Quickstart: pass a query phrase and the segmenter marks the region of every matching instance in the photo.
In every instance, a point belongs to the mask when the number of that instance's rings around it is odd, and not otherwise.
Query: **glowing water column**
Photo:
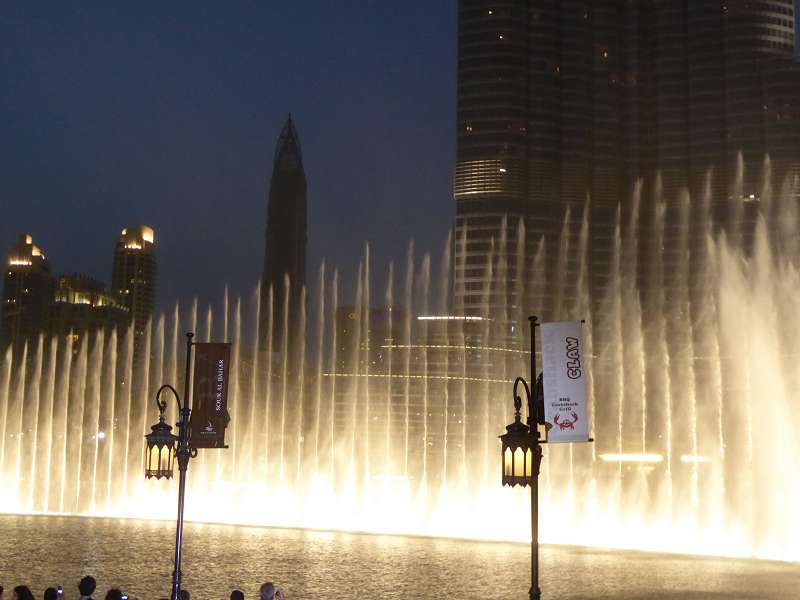
[[[529,387],[524,378],[518,376],[514,383],[513,394],[515,413],[515,421],[506,427],[507,432],[500,437],[502,445],[502,485],[517,486],[531,486],[531,586],[529,594],[531,600],[539,600],[541,596],[538,580],[538,478],[542,456],[542,452],[537,425],[543,417],[538,396],[533,403]],[[536,373],[535,360],[535,328],[538,324],[537,317],[533,316],[529,318],[531,333],[531,377],[534,378]],[[522,400],[517,391],[519,383],[523,385],[527,398],[528,415],[527,424],[522,424],[521,415]]]

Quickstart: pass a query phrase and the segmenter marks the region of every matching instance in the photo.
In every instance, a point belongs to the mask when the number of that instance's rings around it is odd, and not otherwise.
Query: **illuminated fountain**
[[[496,334],[497,315],[467,318],[450,315],[450,241],[434,276],[429,255],[417,260],[411,243],[404,272],[389,265],[387,288],[375,293],[368,249],[358,273],[356,294],[343,303],[337,274],[320,267],[315,296],[300,326],[307,334],[302,356],[290,362],[259,328],[259,314],[272,308],[259,305],[260,290],[245,298],[224,297],[219,306],[194,304],[157,316],[141,344],[147,360],[134,362],[132,332],[100,334],[95,343],[74,345],[73,339],[39,339],[15,363],[8,353],[0,362],[0,511],[173,518],[174,490],[168,481],[144,481],[144,435],[156,415],[152,394],[163,381],[181,385],[184,331],[196,331],[198,340],[233,341],[229,450],[203,450],[190,466],[187,517],[193,520],[525,541],[527,512],[525,492],[501,490],[498,437],[510,417],[510,380],[526,373],[525,327]],[[652,236],[642,242],[627,226],[639,219],[638,197],[617,224],[605,296],[599,300],[602,322],[586,323],[592,428],[597,444],[546,447],[541,480],[541,539],[551,542],[800,560],[800,445],[798,441],[800,372],[798,221],[791,189],[773,199],[768,187],[762,196],[752,253],[741,252],[738,242],[711,233],[710,198],[703,198],[707,231],[696,271],[688,269],[691,240],[683,235],[674,251],[688,260],[666,265],[657,250],[647,270],[648,289],[637,287],[639,244],[664,245],[664,205],[653,212]],[[560,254],[574,252],[579,268],[571,303],[562,303],[550,318],[589,317],[587,222],[579,233],[560,244]],[[523,230],[516,240],[497,240],[498,256],[512,243],[531,280],[541,277],[544,247],[526,259]],[[374,298],[396,310],[384,312],[390,334],[379,340],[367,337]],[[335,323],[343,304],[353,305],[354,342],[345,351]],[[503,268],[493,265],[484,277],[481,293],[488,295],[507,285]],[[501,320],[521,322],[546,299],[531,294],[529,307],[508,307]],[[688,216],[690,204],[686,197],[677,204]],[[381,344],[380,362],[373,360],[375,344]],[[287,325],[268,322],[270,333]],[[698,272],[704,285],[689,285]],[[548,292],[566,298],[563,288]]]

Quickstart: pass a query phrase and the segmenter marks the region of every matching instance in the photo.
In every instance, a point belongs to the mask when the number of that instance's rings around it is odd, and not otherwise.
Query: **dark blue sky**
[[[274,144],[287,112],[293,112],[302,141],[309,184],[309,275],[311,280],[323,255],[351,274],[367,238],[373,243],[374,268],[383,269],[388,259],[403,257],[408,237],[415,236],[419,248],[438,254],[452,219],[451,174],[454,153],[456,21],[454,0],[335,2],[320,0],[213,2],[75,2],[59,1],[0,2],[0,246],[3,255],[19,233],[30,232],[48,255],[56,272],[80,271],[109,282],[112,250],[120,228],[143,222],[156,228],[160,265],[161,304],[197,295],[215,301],[225,281],[235,290],[249,293],[262,270],[265,204]]]
[[[322,256],[350,271],[368,238],[372,241],[376,267],[383,267],[388,257],[404,257],[407,239],[413,235],[421,248],[439,253],[452,218],[451,174],[454,154],[456,21],[454,1],[359,2],[299,1],[288,2],[4,2],[0,4],[0,248],[3,254],[20,232],[31,232],[58,272],[80,271],[109,282],[113,247],[120,228],[142,222],[156,228],[160,266],[161,304],[193,296],[217,300],[224,282],[248,294],[262,271],[266,196],[275,141],[287,113],[292,111],[301,137],[309,189],[309,269],[312,278]]]

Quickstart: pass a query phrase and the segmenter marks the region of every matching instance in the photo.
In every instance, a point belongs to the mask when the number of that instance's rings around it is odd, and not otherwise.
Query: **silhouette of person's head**
[[[260,594],[261,600],[274,600],[276,594],[276,590],[273,582],[265,582],[260,589]]]
[[[230,596],[230,600],[244,600],[244,595],[242,591],[238,590],[233,590]]]
[[[33,594],[30,589],[26,586],[18,586],[13,589],[13,600],[34,600]]]
[[[92,595],[96,588],[96,581],[93,577],[89,576],[85,576],[79,581],[78,587],[80,594],[87,597]]]
[[[111,588],[107,593],[104,600],[122,600],[122,594],[121,590],[115,588]]]
[[[44,591],[44,600],[57,600],[58,596],[56,588],[50,587]]]

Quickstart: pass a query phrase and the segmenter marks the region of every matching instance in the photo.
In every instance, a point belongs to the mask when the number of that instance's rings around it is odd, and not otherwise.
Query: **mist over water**
[[[156,316],[138,346],[147,360],[135,361],[132,331],[105,332],[89,338],[39,339],[15,359],[10,352],[0,359],[0,511],[174,518],[175,483],[144,480],[144,436],[158,416],[152,395],[164,381],[182,389],[185,331],[196,332],[196,341],[232,341],[228,450],[201,450],[189,467],[186,516],[192,520],[519,541],[530,539],[528,491],[501,489],[499,436],[512,417],[511,383],[518,374],[528,377],[527,314],[545,314],[551,320],[585,318],[591,429],[597,443],[546,446],[540,482],[540,529],[543,542],[800,560],[800,445],[798,441],[800,368],[800,265],[796,188],[765,185],[748,227],[744,210],[721,230],[713,219],[714,198],[665,198],[652,210],[642,210],[640,191],[618,213],[602,297],[591,295],[588,209],[579,228],[565,227],[557,248],[526,244],[523,224],[507,239],[494,240],[491,261],[476,291],[486,298],[526,298],[495,313],[467,318],[451,312],[451,242],[441,256],[417,256],[410,242],[405,264],[373,265],[366,247],[354,292],[340,289],[338,271],[323,263],[319,268],[317,290],[292,332],[285,316],[273,322],[273,293],[233,297],[226,288],[212,304],[197,301]],[[541,287],[548,255],[554,253],[561,276]],[[348,343],[342,342],[336,316],[348,305]],[[376,269],[389,278],[384,290],[373,289]],[[288,334],[302,340],[289,356]],[[508,255],[515,258],[517,278],[509,276]],[[676,233],[669,228],[675,214],[684,224]],[[176,408],[170,399],[169,422],[176,422]],[[373,315],[382,306],[380,331]]]

